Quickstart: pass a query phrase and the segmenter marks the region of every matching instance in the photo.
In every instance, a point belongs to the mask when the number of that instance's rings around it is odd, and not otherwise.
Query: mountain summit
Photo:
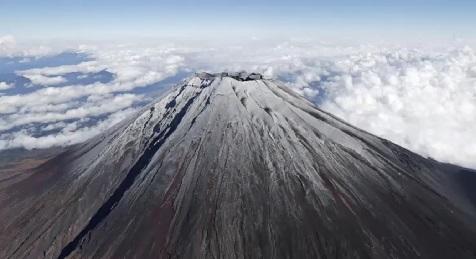
[[[260,75],[241,72],[215,74],[201,73],[186,80],[133,118],[127,120],[105,133],[85,143],[68,148],[64,152],[36,167],[2,181],[0,192],[0,258],[331,258],[476,258],[476,227],[474,202],[463,187],[462,175],[470,180],[472,172],[424,158],[389,142],[360,130],[318,109],[306,100],[275,81],[265,79]]]

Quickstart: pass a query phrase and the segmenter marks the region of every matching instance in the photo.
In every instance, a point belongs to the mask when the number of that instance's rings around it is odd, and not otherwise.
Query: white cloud
[[[6,90],[11,88],[15,85],[11,84],[4,82],[0,82],[0,90]]]
[[[39,74],[23,74],[23,76],[29,79],[33,84],[37,85],[48,86],[52,86],[67,82],[67,80],[66,79],[60,76],[46,76]]]
[[[27,149],[46,148],[54,146],[65,146],[83,142],[97,135],[118,123],[134,113],[135,109],[130,108],[116,113],[92,127],[88,127],[76,128],[74,123],[67,124],[62,130],[61,132],[39,137],[34,137],[24,130],[10,134],[5,134],[0,140],[0,149],[6,149],[22,147]]]
[[[0,56],[8,56],[27,57],[34,56],[36,57],[50,55],[61,52],[63,48],[60,49],[56,48],[56,49],[43,46],[39,45],[35,43],[32,43],[32,46],[24,47],[26,46],[20,46],[16,40],[12,35],[0,35]]]
[[[120,95],[100,96],[90,96],[86,102],[82,103],[75,103],[70,106],[62,104],[59,108],[56,106],[39,106],[38,109],[31,109],[27,111],[11,114],[0,120],[0,131],[5,131],[17,127],[34,123],[51,123],[74,119],[80,119],[98,116],[116,112],[130,107],[135,103],[141,100],[143,96],[131,94],[118,94]],[[71,106],[76,104],[78,106]]]
[[[4,35],[6,36],[0,36],[0,55],[3,55],[11,53],[15,47],[16,43],[15,39],[13,36],[9,35]]]
[[[54,67],[47,67],[30,69],[28,70],[18,71],[18,74],[23,75],[39,75],[48,77],[55,76],[60,76],[64,75],[68,73],[77,72],[86,74],[89,73],[97,73],[108,68],[106,64],[101,64],[97,61],[86,61],[76,65],[66,65]]]

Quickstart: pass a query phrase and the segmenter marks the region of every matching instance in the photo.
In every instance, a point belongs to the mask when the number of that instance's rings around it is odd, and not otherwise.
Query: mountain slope
[[[40,165],[8,179],[0,188],[0,258],[324,258],[476,258],[476,228],[474,203],[462,190],[455,169],[421,157],[391,143],[359,130],[323,112],[274,81],[262,79],[258,74],[208,74],[202,73],[179,85],[136,117],[121,123],[105,134],[72,148]]]

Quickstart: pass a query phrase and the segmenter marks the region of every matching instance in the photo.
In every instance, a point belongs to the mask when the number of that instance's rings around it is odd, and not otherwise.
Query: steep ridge
[[[272,80],[265,80],[260,74],[232,73],[211,74],[200,73],[179,85],[135,117],[125,121],[106,133],[83,144],[72,147],[36,168],[28,170],[0,186],[0,258],[325,258],[476,258],[476,217],[473,193],[468,194],[468,183],[462,183],[461,179],[475,181],[472,172],[426,159],[384,140],[357,129],[318,109],[301,97]]]

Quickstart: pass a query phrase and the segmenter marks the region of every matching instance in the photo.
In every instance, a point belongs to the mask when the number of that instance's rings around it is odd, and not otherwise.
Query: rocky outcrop
[[[468,181],[474,181],[473,172],[423,158],[389,142],[357,129],[322,111],[273,80],[267,80],[258,74],[242,73],[200,73],[179,85],[135,117],[125,121],[108,132],[83,144],[74,146],[37,167],[18,174],[0,188],[0,258],[474,258],[476,254],[476,229],[474,199],[467,191]]]

